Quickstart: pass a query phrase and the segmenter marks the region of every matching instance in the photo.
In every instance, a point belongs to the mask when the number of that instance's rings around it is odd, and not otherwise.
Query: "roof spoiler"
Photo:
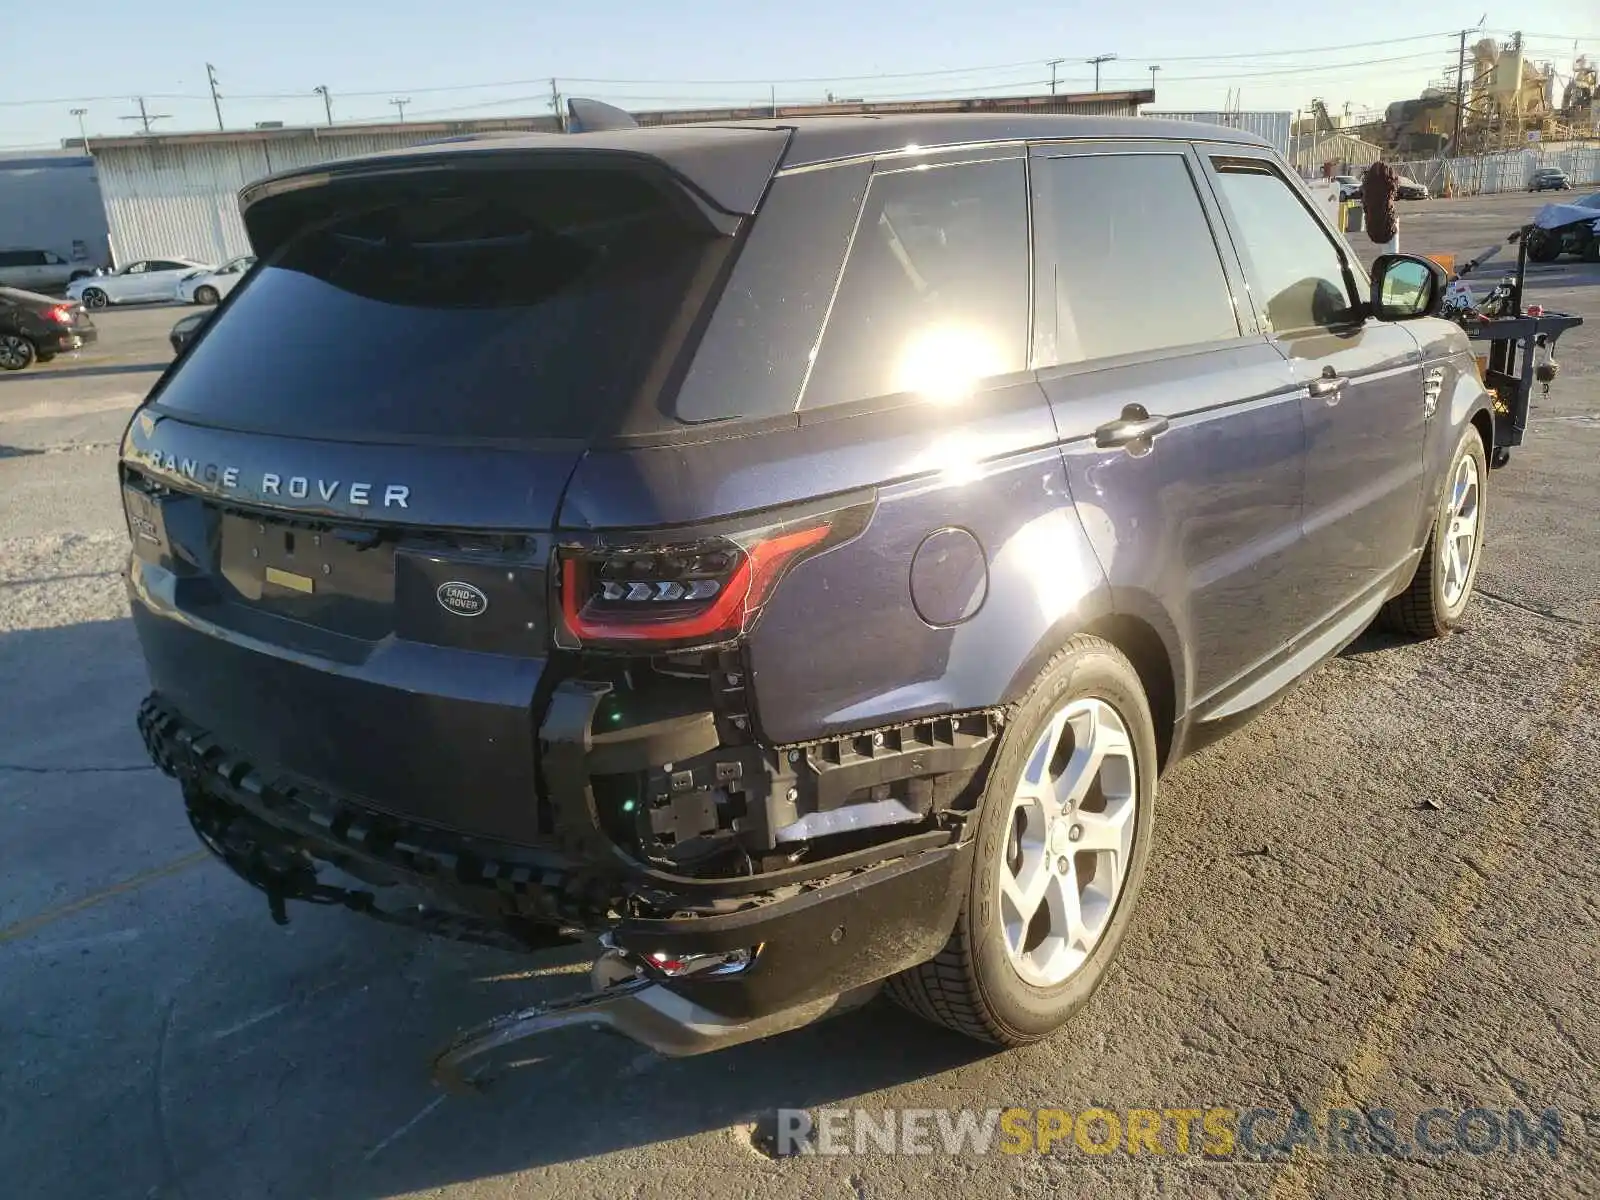
[[[638,128],[640,124],[630,113],[599,101],[580,98],[569,98],[567,104],[568,110],[567,133],[579,133]]]

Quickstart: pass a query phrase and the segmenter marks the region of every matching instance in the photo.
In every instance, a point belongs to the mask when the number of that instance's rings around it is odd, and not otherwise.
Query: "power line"
[[[864,83],[879,80],[934,79],[1038,67],[1040,59],[1004,63],[915,71],[826,76],[703,79],[588,77],[572,75],[559,76],[566,83],[621,86],[760,87],[814,84]],[[1434,33],[1335,45],[1188,55],[1162,55],[1162,62],[1202,64],[1303,58],[1337,52],[1457,37],[1459,29]],[[548,82],[548,76],[500,81],[342,92],[342,96],[353,98],[393,97],[396,93],[425,94],[491,90],[499,88],[542,86]],[[57,106],[112,101],[120,96],[98,96],[11,100],[0,100],[0,107]],[[269,101],[301,99],[303,91],[271,93],[231,93],[234,100]],[[144,93],[148,100],[204,100],[216,98],[210,93]],[[1600,39],[1600,35],[1560,35],[1529,33],[1524,37],[1568,43]],[[1166,76],[1166,82],[1181,82],[1185,78],[1201,80],[1220,76]],[[1402,61],[1405,56],[1370,61],[1377,62]],[[1302,70],[1302,66],[1285,64],[1284,70]]]

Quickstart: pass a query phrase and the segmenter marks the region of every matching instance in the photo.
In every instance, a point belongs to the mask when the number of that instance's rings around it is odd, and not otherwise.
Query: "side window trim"
[[[1201,162],[1202,172],[1213,199],[1223,214],[1246,281],[1251,310],[1255,313],[1260,328],[1266,330],[1267,326],[1258,306],[1255,283],[1250,274],[1245,253],[1231,233],[1238,220],[1223,196],[1220,177],[1224,172],[1217,165],[1218,160],[1248,161],[1279,180],[1288,190],[1328,243],[1340,265],[1353,311],[1359,311],[1365,294],[1366,273],[1356,262],[1348,244],[1338,236],[1324,216],[1309,202],[1301,187],[1285,171],[1273,153],[1260,148],[1222,143],[1203,143],[1195,147]],[[1280,335],[1275,331],[1268,331],[1267,336],[1275,340]],[[1350,324],[1352,328],[1364,323],[1364,319]]]
[[[1041,379],[1101,370],[1109,367],[1187,357],[1245,343],[1261,341],[1264,335],[1249,297],[1242,261],[1232,240],[1225,214],[1211,193],[1211,186],[1192,143],[1173,141],[1052,141],[1030,143],[1029,163],[1030,241],[1033,251],[1033,345],[1036,351],[1028,360]],[[1055,361],[1056,296],[1055,271],[1060,260],[1050,222],[1040,221],[1036,207],[1050,203],[1051,191],[1047,173],[1032,171],[1033,163],[1071,157],[1166,155],[1182,159],[1210,233],[1240,331],[1237,339],[1150,349],[1127,354],[1061,363]]]
[[[1034,377],[1033,348],[1036,323],[1034,297],[1034,253],[1036,233],[1031,200],[1028,143],[1019,142],[997,145],[936,148],[916,159],[908,159],[904,151],[889,152],[872,158],[872,169],[855,214],[853,225],[832,284],[827,304],[792,411],[802,419],[815,419],[833,409],[854,412],[861,408],[863,401],[848,401],[838,404],[809,407],[807,402],[815,366],[833,320],[845,276],[856,249],[865,216],[872,205],[873,184],[878,178],[994,163],[1020,161],[1023,167],[1023,202],[1028,280],[1028,316],[1025,325],[1025,353],[1022,369],[991,378],[994,383]],[[875,399],[866,402],[877,408]]]

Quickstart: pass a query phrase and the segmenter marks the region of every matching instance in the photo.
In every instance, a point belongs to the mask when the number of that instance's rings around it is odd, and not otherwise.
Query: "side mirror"
[[[1379,320],[1398,321],[1436,315],[1442,306],[1450,279],[1442,267],[1429,259],[1408,255],[1382,255],[1374,263],[1370,300],[1370,312]]]

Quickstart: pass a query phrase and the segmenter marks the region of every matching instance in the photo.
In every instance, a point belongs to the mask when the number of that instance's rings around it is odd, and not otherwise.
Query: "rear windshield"
[[[155,400],[162,408],[241,428],[319,436],[528,439],[586,437],[624,431],[640,408],[650,424],[655,392],[681,349],[728,244],[649,180],[619,169],[458,172],[450,182],[371,182],[316,201],[326,215],[283,246],[241,286]]]

